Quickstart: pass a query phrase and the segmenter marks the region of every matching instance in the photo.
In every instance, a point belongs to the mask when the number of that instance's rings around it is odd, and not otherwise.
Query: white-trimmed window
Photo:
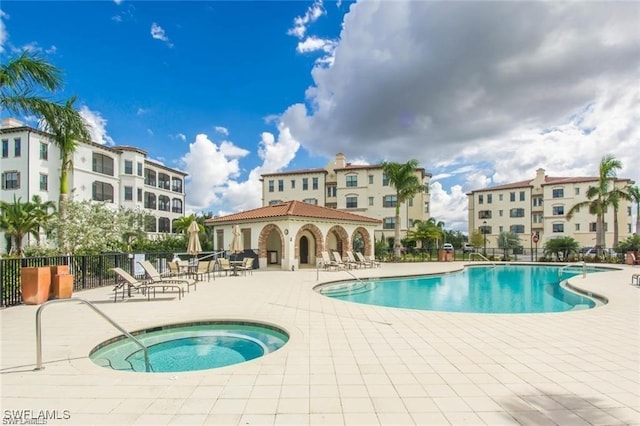
[[[358,200],[357,196],[347,196],[346,199],[346,208],[357,208],[358,206]]]
[[[114,194],[112,185],[106,182],[94,181],[92,185],[92,199],[95,201],[102,201],[113,202],[113,198]]]
[[[2,189],[20,189],[20,172],[16,171],[8,171],[3,173],[2,174]]]
[[[39,177],[39,187],[41,191],[48,191],[48,175],[46,174],[40,174]]]
[[[396,207],[397,203],[397,196],[395,195],[387,195],[383,197],[383,207],[389,208],[390,207]]]

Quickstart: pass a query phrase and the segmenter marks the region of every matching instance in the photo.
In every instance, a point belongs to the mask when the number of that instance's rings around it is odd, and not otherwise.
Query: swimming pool
[[[131,333],[147,348],[149,356],[150,372],[177,372],[201,370],[222,367],[248,361],[266,355],[279,349],[288,341],[288,335],[284,330],[265,324],[242,322],[216,321],[206,321],[197,323],[175,324],[152,328]],[[90,353],[90,359],[99,366],[121,371],[142,372],[146,370],[143,350],[132,340],[122,335],[101,344]]]
[[[582,273],[582,267],[561,268],[556,266],[522,265],[469,266],[460,272],[438,275],[402,277],[343,282],[319,286],[318,291],[325,296],[352,302],[390,307],[453,312],[488,313],[528,313],[561,312],[572,310],[593,308],[596,304],[593,299],[566,289],[560,285],[561,281]],[[588,268],[587,273],[602,271],[605,269]]]

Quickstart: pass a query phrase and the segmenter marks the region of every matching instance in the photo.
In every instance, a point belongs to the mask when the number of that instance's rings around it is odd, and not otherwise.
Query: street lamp
[[[487,224],[486,220],[484,221],[483,222],[483,228],[484,246],[484,253],[483,253],[486,258],[486,247],[487,241],[486,237],[487,231],[487,227],[486,229]]]

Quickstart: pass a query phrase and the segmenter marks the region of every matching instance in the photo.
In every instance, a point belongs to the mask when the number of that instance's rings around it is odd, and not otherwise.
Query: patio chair
[[[339,269],[343,267],[343,265],[338,263],[330,258],[329,252],[325,251],[322,251],[321,253],[323,261],[322,262],[324,269],[332,270],[330,269],[332,268]]]
[[[197,268],[195,272],[196,278],[197,279],[202,280],[205,275],[206,275],[208,280],[210,278],[211,268],[211,261],[199,261],[197,265]]]
[[[238,271],[241,271],[246,276],[247,272],[251,273],[252,275],[254,259],[250,257],[247,257],[243,259],[243,264],[237,267]]]
[[[373,255],[370,255],[365,258],[370,262],[371,262],[372,267],[379,267],[381,266],[381,262],[377,261]]]
[[[220,276],[221,276],[223,271],[224,271],[226,276],[228,276],[229,272],[234,270],[230,263],[229,259],[223,258],[219,258],[218,261],[218,266],[219,264],[218,271],[220,272]]]
[[[374,267],[373,263],[365,258],[362,253],[358,252],[355,252],[355,255],[361,264],[365,265],[365,267]]]
[[[144,269],[146,274],[149,278],[153,284],[165,284],[169,285],[174,284],[185,284],[187,288],[187,292],[191,291],[189,290],[190,286],[194,286],[194,291],[196,288],[196,280],[186,277],[162,277],[160,273],[156,269],[149,261],[141,261],[137,263]]]
[[[122,281],[116,283],[116,285],[113,290],[114,292],[114,302],[117,301],[118,290],[122,290],[122,298],[124,301],[125,290],[130,297],[131,290],[134,289],[144,294],[146,293],[148,300],[150,300],[150,296],[153,289],[154,298],[156,297],[155,290],[159,288],[164,292],[168,289],[173,289],[177,290],[180,301],[184,291],[183,287],[178,284],[162,283],[151,283],[139,280],[135,278],[121,268],[115,267],[116,268],[111,268]]]
[[[348,251],[346,252],[348,260],[347,263],[348,265],[352,265],[357,268],[369,266],[364,262],[360,261],[356,259],[353,252],[352,251]]]
[[[336,263],[344,268],[348,268],[350,269],[355,266],[343,261],[341,255],[337,252],[336,251],[332,251],[332,254],[334,258]]]
[[[181,272],[177,262],[173,261],[168,261],[167,263],[169,270],[169,274],[172,276],[177,276],[181,275]]]

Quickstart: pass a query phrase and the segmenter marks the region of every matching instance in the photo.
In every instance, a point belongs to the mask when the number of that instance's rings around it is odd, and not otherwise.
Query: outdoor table
[[[233,268],[233,274],[232,272],[231,276],[239,276],[238,271],[238,267],[242,265],[244,261],[240,260],[233,260],[229,262],[230,264]]]

